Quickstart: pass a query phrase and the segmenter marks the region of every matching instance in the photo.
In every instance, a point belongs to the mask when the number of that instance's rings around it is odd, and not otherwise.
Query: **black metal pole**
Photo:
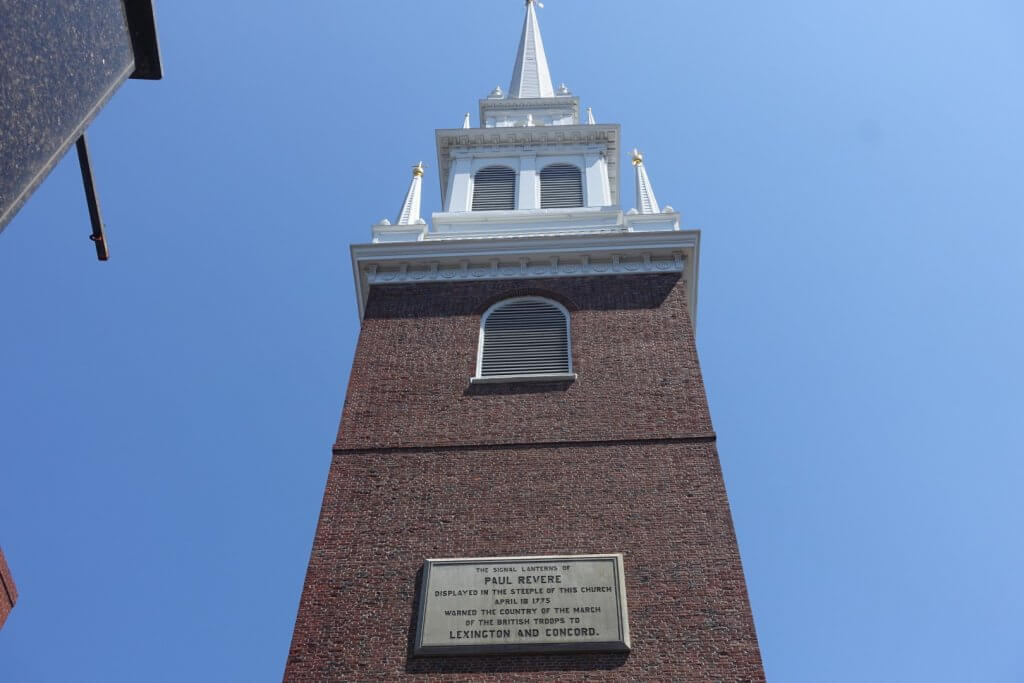
[[[76,140],[76,145],[92,227],[92,233],[90,238],[95,244],[98,260],[103,261],[109,260],[109,251],[105,240],[104,229],[97,195],[95,189],[94,181],[85,134],[84,133]]]

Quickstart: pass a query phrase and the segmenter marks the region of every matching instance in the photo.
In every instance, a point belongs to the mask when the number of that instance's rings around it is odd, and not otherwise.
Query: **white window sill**
[[[521,382],[562,382],[573,381],[577,379],[577,373],[551,373],[547,374],[506,375],[488,376],[477,376],[470,379],[471,384],[487,384]]]

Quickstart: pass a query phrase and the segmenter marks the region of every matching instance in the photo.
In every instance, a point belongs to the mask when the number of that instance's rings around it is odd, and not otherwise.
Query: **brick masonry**
[[[393,680],[433,674],[448,680],[565,680],[764,681],[764,676],[680,275],[660,274],[516,281],[412,284],[372,288],[367,306],[285,674],[288,681]],[[612,654],[417,658],[411,656],[420,569],[424,558],[599,553],[624,553],[633,651],[627,655]],[[541,294],[563,302],[571,312],[575,383],[472,386],[480,315],[494,301],[521,294]]]
[[[0,551],[0,628],[2,628],[14,606],[17,600],[18,596],[17,590],[1,548]]]

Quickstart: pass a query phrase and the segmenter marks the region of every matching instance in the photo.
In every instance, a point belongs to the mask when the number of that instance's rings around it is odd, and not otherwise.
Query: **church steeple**
[[[537,17],[537,7],[543,6],[535,0],[526,0],[526,14],[517,52],[511,84],[507,93],[497,86],[485,99],[480,101],[480,128],[507,127],[534,127],[560,125],[575,125],[580,123],[579,100],[564,83],[557,89],[554,89]]]
[[[535,0],[526,0],[526,14],[512,78],[507,98],[513,99],[554,97],[555,94],[544,48],[537,16]]]
[[[538,2],[526,0],[526,19],[510,93],[495,88],[480,104],[480,127],[443,128],[434,132],[442,203],[429,225],[419,217],[423,164],[417,165],[397,223],[373,225],[373,242],[349,248],[362,325],[285,676],[290,683],[358,671],[358,680],[410,680],[428,673],[492,681],[523,669],[530,680],[558,680],[566,670],[582,678],[707,681],[765,681],[694,339],[700,232],[680,229],[680,214],[658,204],[639,151],[623,156],[619,125],[580,117],[579,100],[567,87],[552,89],[536,17]],[[530,599],[551,619],[495,619],[496,614],[539,612],[495,607],[523,600],[504,597],[506,583],[562,583],[567,588],[522,589],[550,596]],[[638,205],[624,212],[618,197],[622,162],[633,159]],[[664,587],[680,583],[680,567],[687,567],[691,584],[667,605]],[[510,470],[539,473],[509,482],[482,473],[480,464],[500,473]],[[626,590],[642,645],[631,652]],[[693,623],[701,612],[722,616],[710,624]],[[381,513],[381,490],[387,495],[386,515]],[[558,621],[572,628],[538,628]],[[639,503],[652,511],[631,515]]]
[[[636,267],[653,272],[682,272],[696,273],[696,233],[681,231],[679,213],[658,203],[639,152],[634,151],[636,206],[624,211],[619,198],[623,156],[618,124],[597,122],[590,107],[581,119],[580,99],[564,84],[554,89],[537,18],[539,1],[527,0],[512,84],[507,92],[496,86],[480,103],[479,127],[473,128],[470,115],[464,117],[459,127],[436,130],[437,171],[441,192],[441,210],[421,218],[422,165],[417,166],[395,225],[385,219],[373,226],[373,244],[398,253],[398,244],[419,245],[400,262],[386,260],[360,265],[360,302],[365,304],[365,287],[382,282],[535,275],[542,272],[560,275],[631,271]],[[461,252],[456,261],[425,265],[417,254],[465,245],[471,240],[475,252]],[[561,245],[538,264],[532,241],[558,239]]]

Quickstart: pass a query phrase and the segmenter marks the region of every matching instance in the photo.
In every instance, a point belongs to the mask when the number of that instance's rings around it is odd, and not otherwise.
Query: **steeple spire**
[[[632,153],[632,162],[636,170],[636,210],[641,214],[651,214],[660,213],[661,210],[657,201],[645,168],[643,164],[643,156],[635,147]]]
[[[509,99],[534,98],[547,98],[555,96],[536,12],[536,0],[526,0],[526,14],[512,79],[508,94]]]
[[[411,225],[420,223],[422,220],[420,216],[421,200],[421,193],[422,177],[424,173],[424,169],[423,162],[419,162],[413,169],[412,173],[413,177],[407,194],[402,206],[399,216],[397,220],[397,225]]]

